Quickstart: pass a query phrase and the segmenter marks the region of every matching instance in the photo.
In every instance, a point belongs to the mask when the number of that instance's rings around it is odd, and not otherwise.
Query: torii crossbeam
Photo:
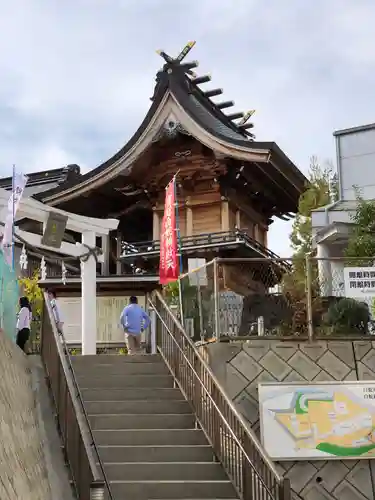
[[[82,216],[51,207],[31,198],[25,197],[20,200],[16,220],[27,218],[41,222],[45,228],[50,213],[56,213],[67,218],[66,228],[82,235],[82,244],[74,244],[62,242],[60,248],[50,247],[42,243],[42,235],[16,229],[15,234],[19,236],[30,245],[39,249],[53,252],[57,252],[67,256],[78,258],[87,252],[87,248],[96,248],[96,236],[103,236],[108,235],[110,231],[117,229],[119,223],[118,219],[99,219]],[[86,259],[81,261],[82,301],[82,355],[96,354],[96,314],[92,314],[92,309],[96,303],[96,260],[93,254]],[[6,218],[6,212],[10,193],[0,187],[0,221],[4,223]]]

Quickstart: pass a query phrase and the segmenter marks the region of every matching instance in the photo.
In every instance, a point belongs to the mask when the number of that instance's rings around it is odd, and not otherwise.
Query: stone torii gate
[[[88,249],[96,248],[96,236],[108,236],[110,231],[117,229],[119,223],[118,219],[99,219],[82,216],[51,207],[31,198],[23,197],[20,202],[15,221],[25,218],[41,222],[43,226],[43,233],[45,233],[48,220],[51,214],[66,221],[66,228],[82,235],[82,243],[71,244],[63,241],[58,248],[43,244],[43,236],[15,228],[15,237],[19,236],[29,245],[39,249],[61,254],[65,256],[79,258],[85,255],[85,259],[81,259],[81,296],[82,318],[82,355],[96,354],[96,314],[93,314],[93,306],[96,311],[96,261],[103,262],[103,255],[99,255],[96,260],[94,253],[88,254]],[[0,188],[0,219],[4,224],[10,192]]]

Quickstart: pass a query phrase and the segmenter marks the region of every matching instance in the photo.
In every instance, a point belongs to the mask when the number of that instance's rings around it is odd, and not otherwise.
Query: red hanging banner
[[[160,284],[167,284],[170,282],[178,280],[179,272],[177,242],[176,211],[175,186],[175,177],[169,184],[166,189],[166,193],[164,213],[160,238],[160,256],[159,279]]]

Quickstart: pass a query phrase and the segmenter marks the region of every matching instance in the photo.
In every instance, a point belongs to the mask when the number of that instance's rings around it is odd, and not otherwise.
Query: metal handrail
[[[172,312],[170,312],[171,318],[186,340],[193,349],[196,355],[203,366],[219,389],[222,394],[224,399],[236,417],[244,427],[246,431],[251,437],[259,453],[264,454],[264,459],[272,470],[278,479],[282,480],[284,478],[279,473],[273,463],[263,450],[254,433],[248,427],[248,425],[231,400],[222,389],[218,380],[207,363],[206,362],[197,348],[185,331],[181,324]],[[155,293],[165,309],[169,311],[169,308],[159,291],[155,291]],[[157,313],[157,310],[150,298],[149,300],[150,304]]]
[[[181,242],[189,241],[192,240],[192,241],[202,239],[205,237],[209,237],[211,238],[217,236],[224,236],[222,235],[234,236],[236,232],[232,231],[217,231],[219,232],[207,233],[201,233],[196,235],[186,236],[181,236]],[[137,247],[142,246],[142,247],[147,246],[152,246],[152,245],[156,246],[156,244],[160,243],[160,240],[147,240],[143,241],[132,242],[122,241],[122,243],[129,246]]]
[[[238,240],[245,242],[255,250],[265,254],[265,257],[282,261],[278,255],[247,234],[244,230],[238,229],[237,230],[227,231],[222,231],[210,233],[201,233],[196,235],[186,236],[180,236],[182,250],[198,245],[203,244],[203,240],[208,240],[206,244],[211,244],[215,242],[219,243],[218,239],[220,238],[229,239],[234,242]],[[130,242],[124,241],[122,242],[123,246],[129,247],[127,252],[124,248],[122,257],[128,257],[135,256],[139,253],[145,253],[158,252],[160,245],[160,240],[148,240],[144,241]],[[150,250],[143,251],[144,247],[149,247]]]
[[[171,332],[169,331],[168,327],[162,318],[157,310],[154,305],[154,308],[156,314],[164,325],[169,333],[170,333],[171,337],[184,357],[187,363],[197,378],[204,391],[212,403],[219,415],[224,424],[234,439],[237,445],[246,458],[251,467],[256,474],[257,472],[241,442],[239,440],[214,400],[195,369],[192,365],[187,357],[181,348]],[[272,495],[271,491],[265,483],[263,479],[264,478],[260,478],[263,486],[270,495]],[[149,299],[149,301],[152,306],[152,303]]]
[[[220,400],[225,403],[231,414],[229,419],[225,417],[224,413],[213,397],[210,391],[178,342],[173,333],[164,320],[160,312],[151,299],[148,300],[151,306],[175,345],[195,377],[205,394],[203,397],[205,399],[207,394],[209,400],[224,426],[227,429],[237,448],[235,453],[238,458],[236,467],[240,467],[243,472],[246,468],[246,464],[252,470],[251,475],[255,475],[258,483],[253,491],[253,495],[259,492],[259,486],[261,486],[262,492],[260,498],[265,498],[264,494],[268,494],[267,498],[272,499],[289,500],[290,484],[289,480],[280,475],[275,466],[263,449],[255,435],[229,398],[222,389],[217,379],[199,351],[184,330],[181,324],[169,309],[163,298],[159,292],[155,292],[155,296],[163,308],[168,314],[168,320],[171,320],[178,331],[182,336],[184,343],[184,347],[189,346],[193,355],[208,376],[209,381],[213,384],[213,389],[216,390]],[[254,464],[255,458],[252,460],[244,444],[246,441],[250,442],[255,451],[259,456],[261,460],[267,468],[266,475],[270,478],[269,482],[278,487],[278,491],[275,495],[271,490],[272,486],[268,485]],[[241,495],[245,491],[240,491],[243,486],[243,480],[239,480],[237,475],[237,482],[231,473],[232,472],[227,470],[235,486]],[[234,422],[235,418],[240,426],[240,430],[242,442],[233,430],[230,421]],[[159,345],[159,350],[173,372],[173,369]],[[237,456],[238,449],[241,453],[247,464],[241,463],[242,459]],[[177,374],[175,373],[176,381],[181,385]],[[203,430],[205,430],[205,426],[200,422]],[[254,478],[249,480],[254,483]],[[198,414],[196,419],[200,420]]]
[[[89,419],[75,373],[72,363],[70,352],[63,333],[59,333],[56,326],[52,309],[48,298],[48,294],[44,291],[44,300],[56,344],[57,349],[66,378],[67,385],[70,391],[74,388],[76,399],[73,398],[73,404],[75,407],[77,419],[82,439],[85,444],[87,455],[93,475],[94,481],[96,483],[104,482],[110,500],[114,500],[109,481],[105,472],[104,467],[97,448]],[[92,448],[95,452],[97,463],[92,452]],[[77,399],[81,407],[77,409]],[[99,464],[100,474],[98,470],[97,464]],[[91,438],[88,443],[87,437]],[[83,416],[83,421],[79,416]]]

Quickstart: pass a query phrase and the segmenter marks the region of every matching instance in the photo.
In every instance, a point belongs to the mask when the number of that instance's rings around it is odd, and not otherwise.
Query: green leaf
[[[321,165],[316,157],[310,158],[309,183],[304,193],[300,197],[298,211],[294,220],[290,239],[291,245],[294,251],[293,258],[293,270],[292,275],[284,278],[284,287],[286,292],[300,295],[305,289],[305,280],[306,276],[305,267],[305,256],[312,251],[312,231],[311,212],[316,209],[329,204],[338,199],[338,184],[336,175],[333,171],[332,163]]]
[[[19,284],[23,294],[28,298],[32,309],[33,317],[40,317],[42,313],[43,303],[43,294],[41,289],[38,284],[39,280],[38,271],[30,278],[25,278],[19,279]]]
[[[353,223],[353,227],[349,238],[347,247],[345,251],[345,256],[349,259],[348,262],[354,265],[372,265],[372,261],[375,255],[375,200],[364,200],[359,189],[356,189],[356,197],[357,205],[355,213],[350,215],[351,219]],[[350,262],[350,258],[364,258],[364,261],[358,261],[358,260]],[[366,258],[371,260],[369,262]]]

